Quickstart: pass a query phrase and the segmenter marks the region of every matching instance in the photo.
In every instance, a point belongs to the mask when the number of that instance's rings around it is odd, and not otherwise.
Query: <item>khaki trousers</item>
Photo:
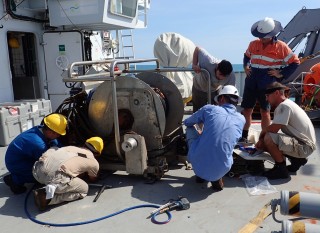
[[[61,184],[56,188],[54,196],[51,200],[49,204],[50,205],[57,204],[68,201],[68,202],[71,201],[84,198],[87,194],[89,188],[87,183],[81,179],[77,177],[73,178],[71,178],[69,182],[63,185]]]
[[[33,168],[33,176],[39,183],[47,185],[50,184],[58,186],[55,191],[54,196],[49,203],[49,205],[58,204],[63,202],[76,200],[82,198],[86,196],[89,188],[87,183],[81,179],[77,177],[71,177],[63,172],[61,171],[55,172],[54,178],[47,175],[50,173],[45,169],[42,162],[36,162]]]
[[[273,141],[276,145],[278,145],[279,150],[283,152],[283,154],[284,154],[297,158],[307,158],[313,151],[311,147],[299,141],[295,138],[281,133],[269,133]]]

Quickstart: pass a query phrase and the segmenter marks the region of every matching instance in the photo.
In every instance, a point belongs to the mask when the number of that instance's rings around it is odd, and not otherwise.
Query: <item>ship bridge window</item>
[[[137,1],[139,0],[110,0],[110,12],[114,14],[123,16],[131,18],[135,18],[136,17]]]

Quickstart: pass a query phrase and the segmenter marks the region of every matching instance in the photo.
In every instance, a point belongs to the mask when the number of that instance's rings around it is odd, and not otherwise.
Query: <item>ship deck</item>
[[[219,192],[214,192],[207,183],[200,184],[195,182],[195,177],[192,170],[187,170],[183,164],[179,164],[168,171],[161,180],[153,184],[147,184],[141,176],[129,175],[122,171],[118,171],[106,176],[100,183],[111,185],[112,189],[106,189],[97,201],[93,202],[98,190],[94,188],[90,189],[88,196],[84,199],[60,205],[50,208],[44,212],[39,212],[34,203],[33,196],[25,194],[13,195],[4,183],[2,178],[8,173],[4,163],[4,158],[6,147],[0,147],[0,208],[1,216],[0,220],[1,232],[5,233],[28,232],[38,233],[43,232],[75,232],[79,233],[96,232],[138,232],[142,233],[147,232],[202,232],[213,233],[217,232],[232,233],[237,232],[254,218],[264,206],[273,199],[279,199],[281,190],[320,193],[320,158],[319,149],[310,156],[308,163],[295,174],[291,175],[290,179],[269,181],[272,186],[277,189],[277,193],[253,196],[248,193],[244,181],[239,178],[224,177],[225,189]],[[178,211],[172,210],[172,220],[166,224],[156,224],[146,217],[155,209],[152,205],[163,205],[171,199],[176,199],[180,196],[187,198],[190,203],[190,209]],[[260,233],[265,232],[280,232],[282,223],[276,223],[270,214],[254,232]],[[291,216],[282,216],[278,210],[276,216],[279,220],[295,218]],[[129,210],[117,215],[106,219],[108,215],[123,210]],[[163,214],[156,219],[163,222],[167,216]],[[320,224],[316,220],[306,219],[305,222]],[[97,219],[102,220],[86,224],[76,225]],[[316,128],[317,139],[320,137],[320,129]],[[270,166],[269,162],[265,162],[266,167]],[[28,185],[30,191],[33,185]],[[41,220],[42,224],[34,222]],[[317,147],[320,148],[319,140]],[[61,226],[51,226],[57,224]],[[73,226],[64,226],[69,224]]]

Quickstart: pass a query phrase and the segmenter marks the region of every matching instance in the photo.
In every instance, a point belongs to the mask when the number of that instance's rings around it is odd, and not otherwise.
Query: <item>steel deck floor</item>
[[[0,228],[2,233],[39,232],[66,232],[70,233],[107,232],[141,232],[182,232],[233,233],[237,232],[259,213],[260,209],[271,200],[280,198],[280,193],[257,196],[250,196],[245,188],[245,184],[240,178],[224,177],[225,189],[220,192],[213,192],[209,184],[196,184],[193,170],[186,170],[182,164],[168,171],[161,180],[153,184],[146,184],[143,177],[130,175],[119,171],[107,176],[102,182],[114,187],[104,191],[97,202],[93,202],[97,189],[91,189],[87,197],[81,200],[53,207],[44,212],[39,212],[35,207],[32,194],[27,200],[27,209],[31,216],[40,221],[61,224],[81,222],[103,217],[120,210],[138,205],[150,204],[161,205],[172,199],[184,196],[190,201],[191,209],[179,211],[172,211],[172,219],[168,224],[158,225],[151,222],[147,217],[154,208],[143,208],[135,209],[101,221],[85,225],[65,227],[57,227],[41,225],[33,222],[29,219],[24,210],[24,205],[26,194],[13,195],[2,179],[7,173],[4,163],[4,158],[6,147],[0,147]],[[284,190],[316,193],[320,193],[320,156],[319,149],[311,155],[308,163],[289,179],[284,180],[268,181],[279,191]],[[257,230],[258,233],[267,232],[281,232],[281,224],[276,222],[269,215]],[[280,220],[294,218],[291,216],[283,216],[278,211],[275,216]],[[320,138],[320,128],[316,128],[317,138]],[[164,220],[167,215],[160,215],[158,220]],[[320,224],[318,221],[309,220],[304,221]],[[317,147],[320,148],[319,139]],[[29,185],[29,190],[33,187]]]

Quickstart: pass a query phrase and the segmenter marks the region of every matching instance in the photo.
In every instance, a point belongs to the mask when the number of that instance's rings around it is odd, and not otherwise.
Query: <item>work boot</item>
[[[39,188],[41,189],[37,189],[33,190],[35,204],[38,208],[41,212],[42,211],[46,210],[50,201],[50,199],[47,200],[46,197],[46,192],[44,188]]]
[[[276,163],[272,169],[268,171],[263,173],[263,177],[264,176],[271,180],[278,179],[284,179],[289,178],[289,174],[285,163],[276,164],[278,163]]]
[[[211,183],[213,191],[214,190],[219,191],[223,190],[224,186],[224,184],[222,178],[220,178],[220,179],[216,181],[212,181]]]
[[[12,177],[11,175],[7,175],[3,177],[3,180],[6,185],[10,187],[11,191],[15,194],[21,194],[27,191],[27,188],[26,187],[22,185],[18,185],[13,182]]]
[[[287,166],[288,171],[291,172],[297,172],[300,168],[300,167],[305,165],[307,163],[307,159],[305,158],[296,158],[291,156],[287,156],[291,164]]]

